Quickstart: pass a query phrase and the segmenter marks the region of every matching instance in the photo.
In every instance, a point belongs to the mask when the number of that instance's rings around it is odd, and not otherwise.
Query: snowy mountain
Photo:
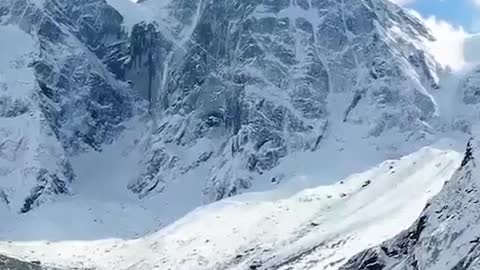
[[[4,142],[10,149],[4,151],[14,165],[3,165],[2,197],[12,211],[26,212],[59,194],[75,194],[72,184],[79,180],[74,176],[83,173],[73,161],[79,154],[103,151],[107,145],[118,142],[117,138],[129,125],[126,121],[133,118],[133,129],[142,130],[133,147],[142,157],[131,161],[137,172],[126,181],[128,189],[142,198],[159,193],[178,193],[175,186],[195,186],[194,199],[189,208],[237,194],[247,189],[262,190],[271,188],[296,171],[278,165],[296,153],[320,152],[322,159],[336,155],[339,161],[365,150],[375,158],[356,169],[365,169],[389,157],[400,157],[426,143],[435,131],[429,122],[436,119],[439,111],[431,92],[438,88],[439,67],[425,49],[424,43],[434,39],[421,22],[395,5],[385,1],[178,1],[174,0],[161,4],[151,0],[136,4],[126,0],[101,1],[85,0],[73,2],[67,0],[53,1],[2,1],[2,27],[17,33],[19,39],[5,46],[14,46],[18,41],[30,48],[3,48],[12,59],[4,62],[9,72],[15,72],[23,67],[10,64],[24,58],[23,68],[29,77],[18,78],[16,84],[29,83],[22,98],[32,101],[18,108],[14,106],[15,114],[3,117],[7,119],[27,118],[4,129],[11,135],[21,122],[34,130],[22,129]],[[6,93],[7,104],[21,102]],[[27,111],[39,119],[18,115]],[[9,53],[14,49],[23,54],[16,56]],[[33,142],[27,137],[40,132]],[[13,86],[6,85],[6,90],[13,93]]]
[[[478,129],[480,69],[474,67],[454,73],[437,63],[429,45],[436,39],[417,17],[385,0],[169,0],[165,1],[95,0],[0,0],[0,209],[0,219],[9,221],[0,225],[0,253],[25,261],[26,267],[39,268],[37,261],[59,268],[132,269],[350,269],[377,264],[392,269],[424,253],[414,227],[396,237],[416,221],[428,200],[439,192],[445,180],[453,177],[424,213],[442,206],[463,183],[454,180],[474,167],[470,161],[454,174],[461,161],[457,149]],[[381,254],[380,243],[392,250],[409,237],[404,255]],[[417,232],[434,241],[462,233],[449,226],[454,233]],[[415,224],[435,229],[438,223],[420,219]],[[457,196],[458,204],[468,204],[469,197]],[[13,259],[6,259],[7,263],[22,263]],[[442,246],[439,252],[451,252]]]

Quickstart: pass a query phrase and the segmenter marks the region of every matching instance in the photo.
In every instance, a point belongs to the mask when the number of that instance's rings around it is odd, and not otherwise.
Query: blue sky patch
[[[414,9],[426,17],[432,16],[433,15],[454,25],[461,26],[466,30],[470,32],[476,32],[480,31],[480,7],[474,5],[474,0],[418,0],[406,5],[406,7]]]

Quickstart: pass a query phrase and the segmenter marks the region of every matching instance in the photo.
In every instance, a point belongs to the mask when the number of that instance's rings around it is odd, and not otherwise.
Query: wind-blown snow
[[[431,52],[435,57],[437,61],[445,67],[449,67],[455,70],[463,69],[469,59],[465,59],[464,48],[465,41],[469,34],[460,28],[456,28],[447,22],[438,19],[434,17],[430,17],[428,18],[423,18],[423,20],[427,26],[432,30],[432,34],[434,35],[436,40],[428,43]]]
[[[406,228],[415,220],[429,198],[436,194],[458,166],[461,155],[454,151],[436,149],[429,147],[398,160],[387,161],[365,172],[349,176],[343,181],[330,186],[321,186],[286,196],[283,190],[244,195],[200,208],[160,231],[137,240],[106,239],[101,241],[17,242],[0,242],[0,252],[29,260],[40,260],[44,263],[60,266],[95,267],[99,269],[186,269],[243,269],[260,262],[263,269],[303,269],[315,262],[315,269],[337,269],[342,261],[360,251],[378,244]]]
[[[440,19],[433,16],[429,17],[424,17],[414,10],[409,10],[412,14],[421,19],[424,24],[431,30],[435,40],[426,42],[429,52],[433,54],[436,60],[444,67],[448,67],[458,72],[480,63],[480,53],[478,49],[480,45],[480,34],[471,34],[464,30],[463,28],[452,25],[446,21]]]

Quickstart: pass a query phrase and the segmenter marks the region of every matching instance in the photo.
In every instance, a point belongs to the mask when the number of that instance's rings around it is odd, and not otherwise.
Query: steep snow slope
[[[288,185],[275,191],[247,194],[200,208],[165,229],[137,240],[70,241],[50,242],[41,241],[29,242],[0,242],[0,252],[30,260],[39,260],[48,265],[63,267],[95,267],[99,269],[252,269],[336,269],[347,259],[363,249],[373,246],[394,235],[411,224],[422,210],[427,200],[438,192],[460,163],[461,156],[455,152],[428,147],[399,160],[387,161],[365,172],[353,175],[334,185],[308,189],[290,196]]]
[[[460,168],[455,173],[438,195],[433,198],[417,220],[408,230],[372,249],[363,252],[353,258],[341,269],[346,270],[390,269],[395,270],[399,269],[410,270],[418,269],[431,270],[471,270],[480,268],[479,254],[480,250],[479,243],[479,227],[478,222],[480,217],[478,207],[479,200],[478,187],[479,183],[478,152],[478,142],[470,141]]]

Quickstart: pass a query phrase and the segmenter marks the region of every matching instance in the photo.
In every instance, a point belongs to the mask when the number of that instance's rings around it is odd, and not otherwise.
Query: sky
[[[451,24],[452,26],[461,27],[466,31],[471,33],[480,32],[480,0],[391,0],[405,7],[410,8],[418,12],[423,16],[428,18],[433,16],[439,20],[445,21]]]

